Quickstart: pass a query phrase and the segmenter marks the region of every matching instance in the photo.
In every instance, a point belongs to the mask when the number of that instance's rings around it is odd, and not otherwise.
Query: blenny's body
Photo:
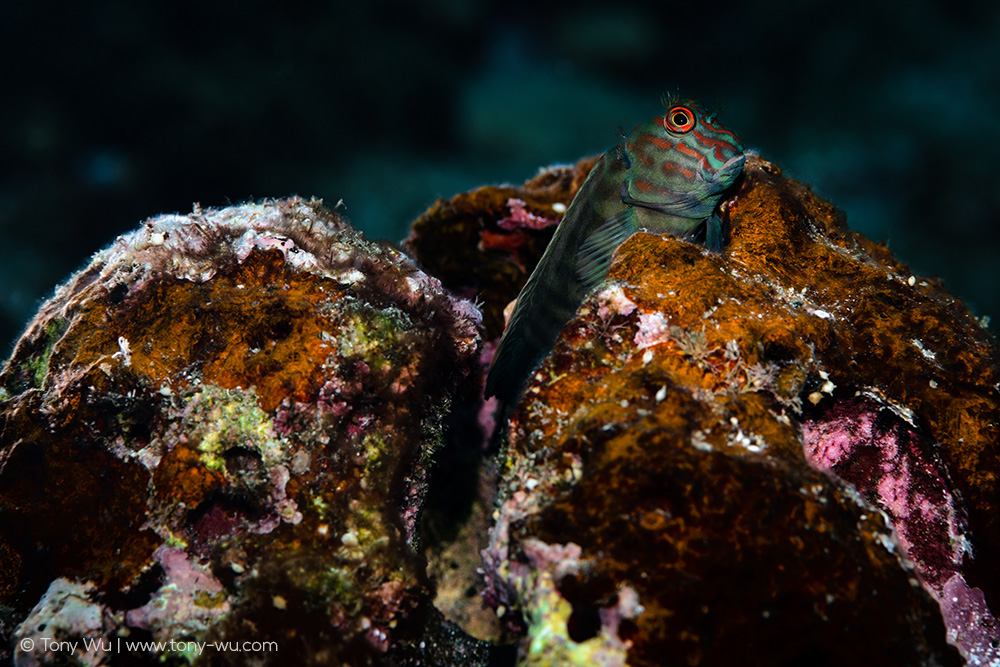
[[[589,291],[605,278],[615,249],[639,229],[659,234],[668,233],[690,240],[698,239],[703,227],[706,246],[717,251],[721,243],[721,224],[715,211],[724,190],[740,175],[745,159],[741,139],[715,121],[715,117],[694,100],[665,100],[667,113],[635,128],[621,143],[601,157],[574,198],[538,264],[520,294],[512,316],[497,349],[486,385],[486,396],[496,395],[506,404],[515,402],[528,375],[550,350],[560,330],[573,315]]]

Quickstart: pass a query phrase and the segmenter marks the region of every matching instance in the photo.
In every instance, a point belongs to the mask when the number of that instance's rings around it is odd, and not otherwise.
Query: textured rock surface
[[[444,200],[439,200],[414,223],[406,244],[427,272],[441,280],[445,287],[458,294],[477,297],[483,303],[484,323],[488,340],[497,338],[504,328],[503,310],[519,291],[531,269],[538,260],[568,204],[589,173],[598,158],[585,158],[573,166],[545,169],[521,186],[488,186]]]
[[[659,664],[669,654],[681,664],[837,664],[849,660],[885,664],[962,664],[945,633],[970,661],[996,659],[997,628],[990,610],[1000,607],[1000,525],[998,521],[998,358],[994,339],[938,282],[915,277],[885,249],[849,231],[840,213],[756,157],[724,207],[730,238],[719,256],[673,238],[636,235],[620,249],[608,281],[563,332],[553,352],[530,382],[512,421],[498,517],[487,552],[488,599],[500,610],[521,609],[505,618],[527,628],[521,658],[525,664]],[[437,233],[482,252],[500,227],[495,203],[479,218],[460,197],[435,209]],[[508,259],[507,267],[492,283],[481,268],[487,323],[496,319],[535,257],[507,252],[466,264],[484,267]],[[441,266],[446,285],[476,284],[472,272],[453,274]],[[571,170],[555,170],[534,180],[571,183]],[[481,201],[503,201],[509,192],[477,192]],[[525,201],[538,189],[530,181],[515,196]],[[410,241],[429,267],[439,262]],[[532,212],[540,216],[551,202],[543,198]]]
[[[851,232],[837,211],[757,157],[723,206],[729,236],[721,255],[669,237],[638,234],[620,248],[608,280],[579,311],[527,388],[507,428],[493,528],[484,536],[491,505],[490,467],[479,465],[483,436],[474,427],[476,383],[493,347],[479,345],[477,309],[441,289],[482,301],[487,340],[499,337],[505,304],[515,296],[593,160],[544,171],[520,187],[488,187],[437,203],[415,223],[408,245],[432,279],[395,251],[367,243],[321,206],[296,199],[157,218],[100,254],[43,306],[0,376],[0,622],[9,653],[23,640],[88,638],[92,643],[75,656],[84,664],[106,664],[111,639],[275,640],[278,650],[251,655],[265,664],[513,664],[513,655],[469,639],[430,604],[477,636],[499,637],[468,592],[479,586],[509,632],[521,633],[521,664],[572,665],[747,664],[984,664],[998,657],[1000,372],[995,341],[939,283],[915,277],[885,249]],[[430,469],[449,411],[469,449]],[[121,657],[181,663],[199,660],[189,647]],[[16,655],[23,664],[54,664],[66,652],[37,650]],[[249,656],[206,651],[201,662],[245,664]],[[414,548],[420,534],[431,541],[429,570]],[[480,579],[469,553],[485,545]],[[419,520],[425,495],[433,500],[432,520]],[[487,431],[493,417],[490,402],[478,414]]]
[[[41,307],[0,376],[0,594],[6,639],[41,641],[44,637],[277,642],[250,654],[204,651],[202,663],[264,664],[381,663],[391,647],[416,660],[434,654],[434,628],[444,628],[428,606],[431,586],[414,543],[432,452],[442,444],[443,423],[455,396],[474,395],[478,375],[479,313],[471,303],[453,298],[397,251],[369,243],[321,204],[291,199],[155,218],[100,253]],[[191,660],[198,656],[169,649],[127,652],[141,662]],[[48,665],[68,656],[16,649],[18,661]],[[108,656],[79,654],[77,658],[95,665]],[[446,650],[461,653],[461,643],[448,641]]]

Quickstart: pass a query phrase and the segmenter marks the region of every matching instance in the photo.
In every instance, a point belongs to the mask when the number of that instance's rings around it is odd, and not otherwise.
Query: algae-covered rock
[[[18,664],[57,664],[71,650],[80,664],[153,664],[593,665],[984,664],[999,660],[1000,554],[1000,369],[995,339],[936,281],[914,276],[884,248],[850,231],[840,213],[762,159],[750,155],[743,175],[720,208],[727,235],[720,254],[670,236],[636,234],[618,249],[609,275],[570,321],[512,409],[497,466],[480,466],[485,437],[471,422],[494,423],[494,402],[478,403],[482,371],[502,330],[504,306],[516,295],[595,159],[544,170],[523,185],[486,187],[437,203],[415,223],[407,244],[429,276],[395,250],[367,242],[317,203],[292,199],[156,218],[101,253],[42,306],[0,376],[0,637]],[[494,617],[520,638],[518,653],[468,637],[503,639]],[[208,642],[245,642],[252,654],[214,650]],[[481,302],[487,342],[480,346],[480,318],[471,297]],[[454,428],[442,461],[447,419],[468,428]],[[417,546],[429,535],[426,564]]]
[[[486,186],[457,195],[449,200],[440,199],[414,222],[406,245],[427,272],[441,280],[445,287],[457,294],[477,297],[482,305],[487,339],[499,337],[504,325],[503,311],[508,302],[514,298],[543,251],[568,205],[598,159],[585,157],[573,166],[546,168],[520,186]]]
[[[508,445],[496,521],[485,556],[489,600],[515,624],[523,616],[522,664],[663,664],[666,656],[680,664],[962,664],[956,645],[971,664],[998,658],[998,632],[993,612],[1000,602],[1000,523],[997,518],[1000,441],[1000,371],[995,340],[937,281],[915,277],[888,250],[848,230],[840,213],[758,157],[750,157],[744,176],[721,208],[730,233],[719,255],[675,238],[636,234],[618,250],[609,277],[563,331],[552,352],[529,380],[507,430]]]
[[[414,638],[426,638],[432,588],[415,543],[432,454],[443,442],[444,421],[453,402],[469,402],[477,384],[480,316],[473,304],[451,296],[398,251],[368,242],[322,204],[294,198],[155,218],[100,252],[40,308],[0,375],[0,603],[18,664],[63,664],[70,656],[40,649],[44,638],[113,640],[114,650],[75,656],[89,665],[108,659],[207,664],[388,664],[392,648]],[[100,611],[96,626],[69,617],[85,604]],[[233,651],[193,648],[206,641],[244,647]]]

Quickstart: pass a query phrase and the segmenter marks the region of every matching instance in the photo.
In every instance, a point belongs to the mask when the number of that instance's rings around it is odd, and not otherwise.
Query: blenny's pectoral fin
[[[710,250],[717,253],[721,251],[723,239],[722,236],[722,227],[721,218],[717,211],[706,220],[706,239],[705,246]]]
[[[585,292],[590,290],[606,277],[615,250],[637,230],[631,209],[627,208],[609,218],[588,237],[580,247],[577,256],[577,277]]]

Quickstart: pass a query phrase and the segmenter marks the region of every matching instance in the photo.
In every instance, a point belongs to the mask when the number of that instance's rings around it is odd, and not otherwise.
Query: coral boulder
[[[423,633],[431,588],[414,542],[432,455],[442,444],[445,419],[453,402],[469,401],[478,377],[479,313],[471,303],[453,298],[397,250],[368,242],[319,202],[293,198],[154,218],[99,253],[44,304],[0,374],[0,598],[3,626],[19,664],[66,664],[69,643],[44,651],[51,641],[97,640],[95,651],[73,653],[82,664],[99,664],[125,653],[147,665],[177,659],[205,664],[383,664],[389,649]]]

